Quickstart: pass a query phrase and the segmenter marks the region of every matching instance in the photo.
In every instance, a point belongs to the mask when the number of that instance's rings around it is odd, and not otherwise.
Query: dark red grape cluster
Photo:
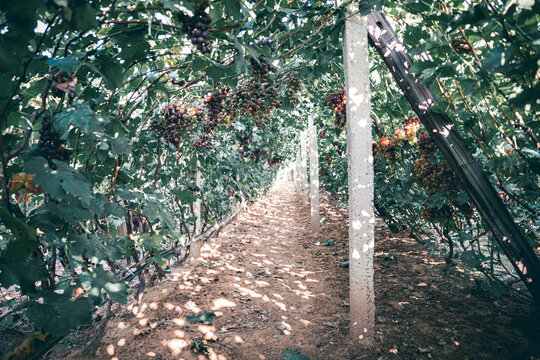
[[[328,98],[328,103],[327,101],[328,106],[334,110],[335,114],[335,119],[334,123],[340,128],[344,127],[346,123],[346,97],[345,90],[343,89],[335,93],[329,93]]]
[[[381,152],[382,156],[389,160],[392,164],[395,161],[396,157],[396,153],[398,148],[399,142],[397,141],[393,138],[386,137],[382,137],[379,142],[379,146],[378,147]]]
[[[183,135],[192,132],[196,124],[200,122],[204,119],[204,108],[200,106],[198,107],[181,104],[177,103],[173,103],[166,106],[163,110],[163,119],[155,119],[151,122],[150,127],[156,134],[164,138],[164,140],[178,148],[182,140]]]
[[[207,113],[207,121],[204,126],[204,131],[208,133],[212,132],[219,124],[221,122],[226,122],[231,113],[228,111],[231,107],[228,101],[231,90],[229,87],[221,87],[221,89],[215,91],[207,94],[204,99],[204,103]]]
[[[283,160],[283,157],[281,156],[270,156],[267,161],[269,166],[272,167],[278,167],[278,169],[280,165]]]
[[[213,146],[213,138],[211,134],[204,134],[199,137],[193,142],[193,145],[197,151],[200,151],[204,149],[211,149]]]
[[[179,15],[179,19],[182,23],[182,31],[188,35],[192,44],[203,54],[207,53],[211,51],[211,47],[207,40],[209,27],[212,21],[211,17],[205,12],[209,5],[208,1],[204,0],[195,6],[195,12],[194,16],[189,16],[180,11]]]
[[[426,220],[432,222],[445,222],[452,218],[452,208],[446,204],[439,208],[434,207],[428,208],[424,208],[421,213],[421,216]]]
[[[436,163],[432,162],[430,157],[423,156],[415,161],[414,168],[414,176],[417,183],[422,186],[422,187],[428,196],[441,191],[446,192],[452,197],[457,195],[458,187],[457,178],[452,170],[448,166],[446,162],[440,163]]]
[[[260,55],[258,59],[258,63],[254,58],[250,58],[250,60],[253,70],[252,72],[254,76],[260,80],[261,82],[266,83],[268,80],[268,76],[269,72],[273,71],[272,67],[268,62],[265,56],[264,55]]]
[[[435,149],[435,143],[433,139],[430,135],[430,134],[425,131],[423,131],[419,134],[417,142],[418,148],[418,149],[421,154],[426,156],[430,156],[434,153]]]
[[[64,142],[57,133],[53,125],[50,121],[50,117],[44,114],[41,118],[41,127],[39,131],[40,135],[38,147],[42,156],[49,160],[49,166],[55,171],[56,165],[50,161],[54,159],[62,161],[69,162],[71,151],[65,148]]]
[[[262,118],[270,114],[274,109],[282,106],[283,102],[279,93],[279,82],[274,82],[273,84],[263,83],[259,82],[256,78],[251,78],[240,83],[232,97],[232,103],[236,110],[230,112],[234,114],[238,113],[242,116],[249,115],[256,120],[258,127],[262,128],[264,125]]]
[[[285,82],[287,90],[287,95],[289,98],[291,104],[293,105],[297,102],[297,98],[296,94],[300,91],[301,86],[301,82],[300,79],[294,76],[290,73],[287,73],[285,78]]]
[[[473,219],[472,218],[474,214],[474,205],[468,202],[465,203],[455,204],[458,209],[467,220]]]

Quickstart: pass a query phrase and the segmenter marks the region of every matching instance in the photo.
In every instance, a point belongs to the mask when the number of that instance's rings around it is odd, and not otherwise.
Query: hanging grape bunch
[[[334,93],[329,93],[328,98],[328,106],[334,110],[335,114],[335,119],[334,123],[341,129],[345,126],[346,122],[346,98],[345,91],[343,88],[341,91]]]
[[[258,63],[254,58],[250,58],[250,60],[253,70],[252,72],[255,77],[262,82],[265,83],[268,81],[268,76],[269,72],[273,70],[271,66],[264,55],[260,55],[258,59]]]
[[[419,151],[422,155],[429,156],[433,155],[435,150],[435,143],[432,137],[427,132],[423,131],[419,134],[418,138],[417,143]]]
[[[387,158],[392,164],[395,161],[396,157],[397,146],[398,142],[391,138],[386,137],[382,137],[379,142],[379,149],[381,152],[383,157]]]
[[[205,12],[209,5],[208,1],[202,1],[201,3],[195,6],[195,12],[194,16],[189,16],[180,11],[179,18],[183,25],[181,30],[188,35],[192,44],[203,54],[205,54],[211,51],[211,47],[207,40],[209,27],[212,21],[211,17]]]
[[[40,135],[38,145],[41,155],[49,161],[49,166],[55,171],[56,166],[51,160],[55,159],[60,161],[69,162],[71,151],[65,148],[63,140],[59,136],[52,124],[48,115],[43,115],[41,118],[41,127],[39,131]]]
[[[173,104],[168,104],[162,111],[163,119],[154,119],[150,125],[150,129],[169,143],[177,147],[181,144],[183,134],[191,132],[196,124],[204,118],[204,108],[184,105],[182,104],[175,103]]]
[[[254,119],[258,119],[262,111],[266,111],[266,101],[263,95],[265,91],[265,86],[254,78],[244,81],[238,85],[237,90],[232,98],[240,114],[249,114]]]
[[[207,121],[204,126],[204,130],[206,133],[210,133],[221,123],[226,123],[228,119],[232,114],[228,111],[231,107],[227,100],[230,94],[231,90],[229,87],[222,87],[222,88],[211,93],[207,94],[204,100],[204,105],[206,109],[207,113]]]
[[[403,121],[403,124],[405,135],[408,141],[411,145],[415,144],[417,140],[417,132],[420,126],[420,119],[416,118],[409,117],[407,120]]]
[[[208,150],[212,148],[213,144],[213,138],[211,134],[204,134],[199,137],[193,142],[193,145],[197,151],[202,151],[200,150],[206,149]]]
[[[438,207],[424,208],[421,213],[421,216],[426,220],[430,222],[446,222],[452,219],[452,208],[446,204],[439,208]]]
[[[432,162],[432,158],[427,156],[422,156],[414,162],[414,177],[416,182],[421,185],[428,196],[441,191],[446,192],[453,198],[458,193],[458,182],[455,175],[446,162],[438,163]]]
[[[294,76],[290,73],[287,73],[286,78],[285,76],[285,81],[287,89],[287,95],[290,99],[290,103],[294,105],[297,101],[297,99],[296,94],[300,91],[301,83],[300,79]]]

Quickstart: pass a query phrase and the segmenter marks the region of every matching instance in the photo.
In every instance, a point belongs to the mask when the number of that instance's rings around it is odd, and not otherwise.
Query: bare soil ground
[[[538,310],[507,295],[497,298],[478,290],[475,282],[466,275],[460,267],[447,265],[443,259],[432,257],[427,247],[411,239],[394,237],[381,225],[377,226],[375,273],[377,348],[366,352],[356,346],[348,337],[348,268],[338,267],[348,255],[346,210],[337,208],[323,195],[321,209],[325,222],[318,237],[310,232],[309,209],[303,206],[300,197],[289,183],[273,189],[223,230],[219,236],[203,246],[201,261],[192,261],[174,270],[166,281],[147,289],[140,306],[124,308],[107,323],[101,345],[95,353],[69,348],[68,343],[60,344],[47,355],[47,359],[215,359],[279,359],[285,349],[297,349],[314,359],[540,359],[540,316]],[[212,324],[189,324],[185,316],[213,311],[216,315]],[[196,342],[212,346],[211,354],[197,352],[189,347]],[[327,239],[334,240],[335,246],[320,246]],[[90,339],[93,332],[86,332],[80,342]]]

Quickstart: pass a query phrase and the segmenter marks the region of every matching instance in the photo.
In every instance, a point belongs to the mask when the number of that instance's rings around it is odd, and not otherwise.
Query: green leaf
[[[87,104],[83,103],[84,104],[77,104],[67,110],[60,113],[54,117],[54,125],[59,134],[62,139],[67,139],[70,128],[72,126],[79,129],[84,133],[101,132],[103,127],[108,121],[107,117],[95,114]]]
[[[65,57],[51,58],[46,61],[47,64],[53,67],[55,67],[64,72],[67,73],[71,74],[73,72],[73,68],[79,64],[79,61],[77,56],[67,56],[69,57]]]
[[[8,259],[2,256],[0,259],[0,283],[3,287],[7,288],[12,285],[19,285],[23,295],[27,295],[36,291],[36,282],[46,280],[48,276],[48,272],[45,266],[45,262],[41,259],[31,258],[25,261],[15,260]]]
[[[1,207],[0,210],[0,218],[4,226],[9,229],[14,237],[14,239],[9,242],[5,250],[2,254],[3,257],[15,260],[21,260],[25,259],[36,249],[38,244],[35,229],[27,225],[27,224],[11,215],[5,207]]]
[[[90,29],[95,27],[99,24],[96,18],[96,10],[89,4],[82,4],[84,5],[72,9],[72,16],[71,21],[75,28],[82,32],[84,32]]]
[[[69,331],[80,325],[91,323],[93,307],[88,298],[81,297],[71,302],[71,293],[58,294],[53,292],[43,291],[36,299],[42,298],[42,302],[34,301],[30,301],[25,304],[25,314],[37,330],[42,330],[48,334],[60,336],[67,335]]]
[[[331,239],[326,239],[322,244],[322,246],[330,247],[335,246],[335,242]]]
[[[212,324],[214,319],[216,315],[214,312],[203,312],[197,315],[190,315],[186,316],[186,321],[192,324],[199,323],[208,323]]]
[[[101,74],[105,79],[107,86],[110,90],[114,90],[118,88],[122,85],[123,77],[123,68],[121,64],[117,61],[115,61],[106,55],[103,54],[97,57],[97,68]]]
[[[298,350],[296,350],[286,349],[282,354],[280,357],[280,360],[309,360],[309,357],[303,354]]]
[[[96,263],[105,260],[124,260],[124,252],[126,241],[124,238],[93,234],[86,234],[84,235],[70,235],[68,238],[68,242],[71,255],[76,256],[85,257]]]
[[[89,295],[97,297],[101,297],[101,289],[105,290],[110,299],[121,304],[127,304],[128,288],[125,282],[119,281],[113,273],[104,269],[100,264],[91,271],[85,274],[83,283],[87,289],[90,284],[90,288],[88,291]]]
[[[193,191],[189,190],[181,190],[177,188],[178,189],[173,190],[173,194],[176,195],[182,204],[187,205],[195,202],[197,198],[197,197]]]
[[[142,243],[143,244],[141,244],[145,251],[156,251],[160,249],[162,241],[162,236],[161,236],[157,234],[150,234],[146,233],[141,235]]]
[[[170,10],[174,12],[182,12],[189,16],[194,16],[195,12],[195,10],[192,5],[190,1],[182,0],[163,0],[163,6]]]
[[[470,268],[472,269],[476,269],[481,267],[481,262],[478,256],[475,252],[470,250],[466,250],[461,253],[460,258],[461,262],[462,262]]]

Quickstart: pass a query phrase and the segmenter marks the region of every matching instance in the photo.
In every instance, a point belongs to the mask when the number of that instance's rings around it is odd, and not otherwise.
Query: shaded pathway
[[[224,229],[220,235],[202,247],[203,259],[174,269],[167,280],[146,290],[140,308],[130,306],[108,322],[101,346],[94,355],[58,346],[47,359],[198,359],[240,360],[249,359],[278,359],[286,348],[299,349],[313,360],[322,359],[540,359],[540,312],[506,295],[499,297],[481,291],[461,266],[448,266],[443,259],[431,256],[429,248],[405,237],[392,236],[384,227],[377,226],[375,253],[376,329],[376,348],[366,354],[348,341],[348,269],[338,267],[347,256],[347,212],[331,204],[324,195],[321,199],[322,234],[316,238],[310,231],[309,210],[301,204],[301,198],[289,183],[274,188]],[[185,316],[211,311],[216,314],[213,324],[189,324]],[[213,346],[213,356],[207,357],[190,349],[191,345],[202,342]],[[73,336],[76,348],[89,339]],[[314,245],[332,239],[336,246],[327,247]]]
[[[197,358],[189,348],[195,339],[204,338],[213,346],[216,359],[277,359],[286,348],[298,349],[313,358],[331,358],[342,348],[347,327],[348,305],[344,300],[348,295],[344,287],[348,271],[337,267],[341,254],[336,259],[313,256],[313,248],[331,250],[313,245],[321,239],[310,234],[309,211],[301,204],[301,198],[289,183],[273,189],[223,230],[217,239],[213,239],[202,247],[202,259],[176,269],[168,281],[146,291],[141,308],[130,309],[135,315],[126,314],[110,321],[103,343],[97,354],[100,358],[137,359],[158,358],[162,359]],[[185,318],[188,314],[211,311],[217,315],[212,326],[185,323]]]

